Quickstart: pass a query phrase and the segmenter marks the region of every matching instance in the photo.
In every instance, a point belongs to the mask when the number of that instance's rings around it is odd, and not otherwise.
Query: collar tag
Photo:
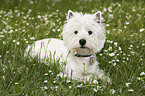
[[[92,58],[91,56],[89,61],[92,66],[94,63],[95,62],[93,56]]]

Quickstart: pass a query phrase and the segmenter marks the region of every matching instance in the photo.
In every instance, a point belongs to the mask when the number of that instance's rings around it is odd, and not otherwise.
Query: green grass
[[[145,96],[145,72],[145,52],[145,4],[144,0],[104,0],[1,0],[0,3],[1,4],[0,11],[0,95],[3,96],[23,95],[32,96],[46,96],[51,95],[68,96],[75,96],[79,95],[84,96],[107,96],[111,95],[120,96]],[[27,48],[28,44],[32,44],[36,40],[53,37],[54,38],[61,38],[60,34],[61,34],[66,15],[69,9],[80,12],[87,13],[94,13],[99,10],[103,12],[103,16],[105,19],[107,35],[107,39],[104,47],[99,54],[97,53],[98,60],[100,63],[100,68],[106,71],[105,72],[110,74],[110,78],[112,79],[112,85],[108,84],[103,84],[86,83],[80,82],[73,80],[67,80],[67,77],[63,78],[59,75],[61,71],[58,67],[59,63],[48,62],[50,66],[40,62],[37,58],[30,60],[30,58],[24,58],[24,50]],[[96,92],[98,86],[101,88]],[[128,91],[131,89],[133,91]]]

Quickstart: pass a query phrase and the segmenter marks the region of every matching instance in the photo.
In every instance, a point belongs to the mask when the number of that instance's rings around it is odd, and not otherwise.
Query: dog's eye
[[[88,34],[91,35],[92,33],[92,31],[88,31]]]
[[[73,32],[76,34],[79,32],[77,31]]]

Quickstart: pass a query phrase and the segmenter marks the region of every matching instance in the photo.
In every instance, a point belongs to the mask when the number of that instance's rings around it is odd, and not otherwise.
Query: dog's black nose
[[[79,42],[80,45],[83,46],[86,44],[86,40],[84,39],[80,39]]]

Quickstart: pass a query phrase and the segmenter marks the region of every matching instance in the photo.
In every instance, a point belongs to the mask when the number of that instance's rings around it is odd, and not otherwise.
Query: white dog
[[[99,64],[96,60],[96,56],[95,53],[99,52],[103,47],[104,46],[105,38],[106,33],[104,25],[102,23],[103,19],[101,15],[101,12],[99,11],[94,14],[84,14],[76,12],[72,12],[70,9],[68,12],[66,24],[64,25],[62,34],[63,38],[63,40],[62,40],[51,38],[35,41],[34,44],[28,46],[28,47],[26,50],[27,54],[25,54],[25,56],[28,55],[32,57],[38,56],[42,62],[43,61],[44,61],[51,56],[55,55],[55,59],[59,59],[60,57],[60,63],[66,61],[66,65],[64,69],[64,72],[69,76],[67,77],[72,77],[72,79],[81,79],[81,80],[91,76],[94,76],[98,78],[105,79],[106,77],[104,74],[103,70],[100,69],[98,65]],[[109,79],[108,76],[107,79]]]

